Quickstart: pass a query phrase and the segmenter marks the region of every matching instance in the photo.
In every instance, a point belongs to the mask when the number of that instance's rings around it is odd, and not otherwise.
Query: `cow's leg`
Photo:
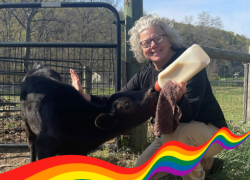
[[[26,127],[26,134],[28,138],[28,144],[30,151],[30,162],[32,162],[36,161],[36,153],[35,146],[36,136],[31,130],[27,122],[25,123]]]
[[[36,144],[36,148],[38,156],[38,160],[54,156],[58,155],[57,154],[56,148],[58,147],[56,140],[53,139],[53,138],[46,135],[40,134],[37,139]]]

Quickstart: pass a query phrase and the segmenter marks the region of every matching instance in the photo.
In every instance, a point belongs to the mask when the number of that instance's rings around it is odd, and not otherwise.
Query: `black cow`
[[[21,114],[22,118],[25,122],[31,156],[30,158],[31,162],[36,161],[36,155],[41,159],[57,155],[85,155],[96,148],[103,143],[121,134],[126,132],[144,122],[155,113],[156,105],[158,94],[153,88],[147,90],[135,92],[121,92],[110,96],[104,105],[97,105],[89,102],[72,86],[61,82],[60,74],[48,68],[42,63],[36,63],[24,78],[21,90]]]

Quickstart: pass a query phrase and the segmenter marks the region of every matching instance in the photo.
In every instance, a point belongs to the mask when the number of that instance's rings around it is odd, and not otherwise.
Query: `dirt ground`
[[[29,163],[30,159],[30,153],[28,148],[0,148],[0,173],[3,173],[16,168],[24,165],[28,163]]]
[[[30,161],[30,153],[28,148],[0,148],[0,173],[3,173],[19,167],[28,164]],[[97,150],[89,154],[92,157],[104,160],[112,163],[113,164],[124,167],[132,167],[134,166],[134,162],[137,160],[138,156],[129,151],[125,151],[118,153],[111,149],[106,149],[104,150]]]
[[[27,140],[25,130],[24,123],[21,119],[20,114],[19,112],[12,113],[6,112],[2,113],[0,113],[1,118],[0,119],[0,143],[2,144],[23,143],[27,143]],[[29,149],[27,148],[0,148],[0,173],[2,173],[16,168],[26,164],[29,163]]]

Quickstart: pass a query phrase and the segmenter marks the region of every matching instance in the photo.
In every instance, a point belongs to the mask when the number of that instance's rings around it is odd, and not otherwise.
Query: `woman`
[[[139,166],[143,164],[152,157],[159,148],[165,143],[172,140],[176,140],[190,146],[199,146],[205,143],[222,127],[227,127],[224,116],[220,107],[213,94],[205,69],[203,69],[186,83],[179,83],[181,84],[174,83],[181,89],[177,97],[177,104],[180,108],[182,112],[182,116],[179,125],[173,134],[163,134],[158,138],[142,153],[135,166]],[[131,48],[135,57],[140,63],[146,61],[148,62],[142,69],[138,71],[121,91],[132,91],[144,89],[154,85],[160,72],[167,67],[181,55],[186,49],[179,37],[178,32],[173,29],[162,19],[158,17],[141,17],[135,24],[133,28],[129,31]],[[187,175],[183,176],[184,180],[205,180],[205,173],[204,169],[211,169],[212,165],[215,167],[217,162],[221,163],[224,161],[216,159],[215,163],[213,156],[221,152],[223,148],[219,144],[215,144],[209,148],[202,160],[194,170]],[[71,70],[73,85],[82,92],[81,86],[78,78],[74,71]],[[161,172],[154,175],[151,179],[158,179],[167,175],[165,174],[167,173]],[[87,100],[97,102],[97,97],[83,94]]]

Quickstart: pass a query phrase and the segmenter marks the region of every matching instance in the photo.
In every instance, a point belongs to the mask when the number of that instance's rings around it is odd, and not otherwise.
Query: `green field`
[[[237,78],[219,78],[220,81],[244,81],[244,77],[239,77]]]
[[[243,87],[212,87],[213,91],[213,92],[223,111],[225,117],[227,121],[231,120],[235,122],[238,122],[242,120],[243,110]]]
[[[243,109],[243,91],[244,93],[243,87],[224,87],[212,86],[213,92],[221,107],[228,124],[230,130],[236,135],[241,135],[250,131],[249,122],[245,124],[242,123]],[[250,145],[250,139],[248,139],[238,147],[232,150],[224,150],[216,156],[225,160],[224,168],[222,172],[215,175],[212,179],[221,180],[233,180],[235,179],[246,180],[250,179],[249,175],[250,173],[250,153],[249,149]]]
[[[115,88],[111,89],[107,88],[100,88],[96,89],[92,89],[92,90],[91,94],[94,95],[110,95],[115,93]]]

